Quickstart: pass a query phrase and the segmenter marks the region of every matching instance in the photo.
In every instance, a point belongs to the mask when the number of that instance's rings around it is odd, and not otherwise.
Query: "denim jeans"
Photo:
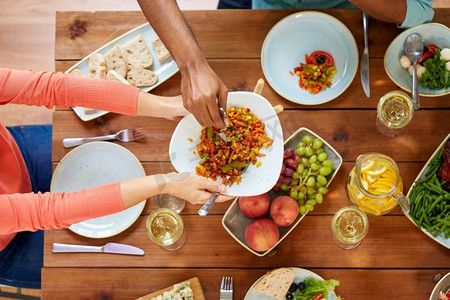
[[[43,231],[39,230],[35,232],[19,232],[13,240],[0,253],[0,284],[25,288],[33,288],[37,289],[41,287],[41,269],[43,265]],[[52,173],[51,150],[51,145],[52,129],[51,125],[30,125],[26,126],[7,127],[9,131],[17,143],[26,163],[32,185],[33,192],[49,192]]]

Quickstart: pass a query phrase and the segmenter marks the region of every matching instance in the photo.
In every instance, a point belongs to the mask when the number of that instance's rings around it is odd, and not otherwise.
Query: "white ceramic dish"
[[[309,11],[304,11],[292,14],[279,21],[268,33],[262,46],[261,57],[262,68],[267,81],[276,92],[288,100],[299,104],[312,105],[321,104],[332,100],[344,92],[352,82],[356,73],[358,65],[358,50],[354,37],[345,25],[335,18],[325,13]],[[305,62],[305,55],[319,50],[327,52],[333,56],[337,70],[332,82],[332,86],[316,94],[312,94],[300,88],[298,81],[298,76],[290,74],[301,62]]]
[[[67,154],[59,163],[54,172],[50,188],[52,192],[64,192],[68,193],[90,188],[114,182],[127,180],[138,177],[145,176],[145,172],[139,160],[127,149],[119,145],[108,142],[90,142],[74,149]],[[119,234],[133,224],[140,215],[145,205],[146,200],[121,212],[97,218],[84,221],[70,226],[69,229],[82,236],[93,238],[104,238],[113,236]]]
[[[389,76],[394,83],[404,90],[411,93],[412,83],[412,78],[409,74],[407,69],[402,68],[399,62],[402,55],[404,55],[404,43],[408,35],[412,33],[419,33],[424,41],[424,45],[433,44],[441,48],[446,47],[450,47],[450,29],[444,25],[437,23],[429,23],[416,26],[405,30],[394,39],[389,46],[385,54],[384,61],[384,67],[388,76]],[[419,94],[423,96],[442,96],[450,93],[450,88],[437,90],[432,90],[425,87],[419,83]]]
[[[158,36],[148,22],[142,25],[135,28],[120,36],[96,50],[92,53],[99,53],[104,55],[110,51],[116,44],[124,45],[136,37],[141,34],[149,47],[154,59],[153,65],[148,69],[157,74],[158,78],[157,83],[151,86],[141,88],[141,90],[147,92],[155,88],[179,71],[177,64],[171,57],[163,63],[160,63],[157,58],[156,53],[152,45],[152,43]],[[107,111],[95,110],[85,111],[84,107],[73,107],[73,109],[80,118],[84,121],[88,121],[104,115],[108,113]],[[67,73],[76,68],[80,69],[84,77],[87,77],[88,73],[88,62],[91,54],[90,54],[65,72]]]
[[[450,272],[445,275],[445,276],[441,278],[434,288],[430,296],[429,300],[436,300],[440,299],[438,297],[440,291],[441,291],[445,292],[449,287],[450,289]]]
[[[235,184],[227,188],[226,194],[236,196],[249,196],[261,194],[270,190],[276,182],[282,166],[283,148],[283,135],[281,125],[277,115],[272,106],[265,98],[258,94],[250,92],[230,92],[228,96],[227,106],[232,106],[249,108],[253,114],[262,120],[265,124],[265,129],[268,136],[273,139],[273,146],[261,149],[261,153],[267,154],[266,156],[257,158],[262,164],[258,167],[251,164],[242,176],[242,181],[239,185]],[[175,169],[179,172],[194,172],[200,158],[195,150],[200,141],[201,127],[192,114],[184,117],[177,126],[172,136],[169,147],[169,151],[170,159]],[[222,180],[219,175],[218,180]]]
[[[428,167],[431,160],[437,155],[439,151],[444,145],[447,140],[450,139],[450,134],[447,135],[447,136],[437,148],[425,165],[419,174],[416,178],[414,182],[411,186],[406,196],[409,202],[411,191],[417,181],[425,177],[425,175],[429,168]],[[443,235],[439,235],[435,237],[431,234],[424,228],[421,228],[422,232],[423,232],[435,241],[449,249],[450,249],[450,238],[445,239]],[[408,213],[407,217],[415,226],[416,224],[410,215]]]
[[[294,282],[297,283],[304,281],[306,278],[310,278],[311,277],[315,279],[324,280],[322,277],[315,273],[311,271],[305,269],[293,267],[291,267],[295,274]],[[262,276],[253,284],[246,294],[244,298],[244,300],[270,300],[274,298],[272,298],[267,296],[258,291],[254,291],[254,286],[265,276]],[[327,300],[336,300],[337,297],[334,291],[330,291],[329,296]]]
[[[231,236],[240,244],[249,251],[258,256],[265,256],[278,245],[279,245],[284,238],[294,229],[307,214],[301,215],[299,214],[293,224],[287,227],[279,227],[280,239],[272,248],[262,252],[256,251],[248,246],[245,237],[245,231],[247,227],[253,220],[244,216],[241,211],[239,205],[239,198],[236,198],[229,207],[222,219],[222,225]],[[304,135],[308,134],[314,138],[320,138],[324,143],[324,147],[329,159],[333,161],[334,165],[332,173],[328,176],[329,179],[327,185],[328,187],[342,165],[342,158],[337,151],[322,138],[307,128],[301,127],[284,142],[284,149],[291,148],[296,148],[297,143],[301,141]],[[268,194],[271,200],[282,194],[271,191]]]

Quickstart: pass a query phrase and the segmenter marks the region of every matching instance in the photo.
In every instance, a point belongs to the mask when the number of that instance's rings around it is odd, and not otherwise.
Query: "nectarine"
[[[299,213],[299,206],[297,202],[292,198],[288,196],[279,196],[273,200],[270,207],[270,215],[273,220],[278,226],[285,227],[290,225],[294,222],[297,217]]]
[[[266,194],[261,195],[245,197],[239,197],[239,204],[242,214],[248,218],[255,219],[263,216],[269,212],[270,200],[269,196]]]
[[[247,243],[249,247],[256,251],[265,251],[275,246],[279,239],[279,231],[277,225],[271,220],[267,218],[261,218],[255,220],[247,226],[245,233],[245,238]]]

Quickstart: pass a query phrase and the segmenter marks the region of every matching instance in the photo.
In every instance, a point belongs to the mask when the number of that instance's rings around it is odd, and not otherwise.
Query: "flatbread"
[[[157,81],[158,79],[157,75],[153,72],[149,70],[132,66],[130,64],[130,68],[127,74],[126,78],[129,83],[134,86],[138,87],[142,87],[154,85]]]
[[[126,77],[128,69],[128,64],[126,56],[123,53],[121,49],[120,45],[117,44],[104,56],[106,64],[106,67],[107,71],[114,70],[119,73],[122,77]]]
[[[106,75],[106,80],[108,80],[120,82],[125,84],[130,85],[130,83],[123,77],[120,74],[113,70],[110,70]]]
[[[138,67],[145,68],[150,68],[153,64],[153,57],[151,52],[146,42],[141,34],[135,38],[122,47],[123,52],[128,60],[128,64]]]
[[[88,64],[88,77],[90,78],[94,78],[105,79],[106,73],[106,66],[105,59],[102,54],[96,53],[92,53],[90,56]]]
[[[163,43],[159,38],[156,38],[152,43],[153,46],[156,52],[158,61],[160,62],[164,62],[171,57],[170,53],[169,52]]]

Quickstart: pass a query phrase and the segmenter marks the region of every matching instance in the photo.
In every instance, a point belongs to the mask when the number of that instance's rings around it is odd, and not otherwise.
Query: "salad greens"
[[[436,49],[436,52],[434,56],[426,60],[423,64],[426,69],[419,81],[422,85],[430,89],[444,89],[450,87],[450,72],[445,69],[445,65],[446,61],[440,59],[440,49]]]
[[[324,280],[315,279],[311,277],[304,279],[305,287],[303,290],[297,290],[294,295],[296,300],[308,300],[312,298],[317,294],[322,293],[324,299],[328,299],[329,291],[333,291],[340,283],[339,281],[334,279]]]

